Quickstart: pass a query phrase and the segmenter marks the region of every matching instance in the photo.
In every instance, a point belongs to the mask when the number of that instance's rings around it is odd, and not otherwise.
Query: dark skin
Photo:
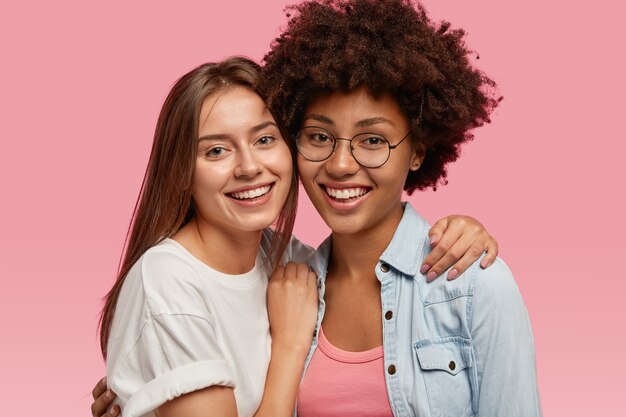
[[[119,415],[121,410],[117,404],[110,407],[115,398],[115,394],[107,386],[107,380],[105,376],[95,385],[92,391],[92,396],[94,401],[91,406],[92,416],[115,416]]]

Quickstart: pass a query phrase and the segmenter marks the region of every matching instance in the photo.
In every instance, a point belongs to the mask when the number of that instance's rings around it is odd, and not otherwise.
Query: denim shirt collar
[[[332,235],[329,235],[318,247],[314,253],[311,256],[308,263],[316,273],[318,277],[318,283],[325,280],[331,253],[332,247]]]
[[[428,223],[414,210],[410,204],[402,203],[404,207],[404,213],[391,241],[379,259],[406,275],[414,277],[418,274],[423,258],[425,251],[424,244],[429,241],[426,237],[430,227]]]
[[[380,257],[380,261],[386,263],[406,275],[414,277],[418,275],[419,269],[424,257],[425,250],[424,246],[428,241],[427,236],[430,225],[414,210],[410,204],[403,202],[404,213],[391,241]],[[317,272],[318,276],[321,280],[325,280],[327,270],[332,248],[332,234],[319,246],[317,250],[311,258],[309,262],[312,268]]]
[[[391,241],[380,257],[375,272],[381,284],[381,302],[385,379],[390,405],[395,416],[438,416],[445,415],[462,416],[491,414],[500,409],[499,415],[519,415],[541,417],[537,388],[532,333],[522,298],[509,270],[500,258],[487,270],[482,270],[476,261],[464,274],[454,281],[439,279],[428,284],[418,269],[429,251],[428,224],[409,204],[403,202],[404,212]],[[318,333],[325,314],[325,283],[332,247],[332,238],[328,237],[308,261],[318,275],[319,304],[317,321],[310,350],[304,365],[305,373],[318,346]],[[475,291],[480,281],[481,291]],[[516,378],[511,379],[511,367]]]

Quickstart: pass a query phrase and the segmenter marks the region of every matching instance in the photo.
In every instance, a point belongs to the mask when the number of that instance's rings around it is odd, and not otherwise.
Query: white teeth
[[[339,199],[347,199],[352,198],[359,197],[367,193],[368,189],[358,187],[354,188],[335,189],[328,187],[324,187],[327,194],[334,198]]]
[[[231,196],[237,199],[250,199],[259,197],[268,193],[272,186],[268,185],[266,186],[260,187],[256,189],[239,192],[230,193]]]

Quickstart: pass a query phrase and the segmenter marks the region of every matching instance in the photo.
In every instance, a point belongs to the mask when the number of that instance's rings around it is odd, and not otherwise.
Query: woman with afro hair
[[[318,276],[320,305],[316,330],[299,393],[297,416],[541,416],[537,386],[533,336],[525,306],[508,266],[499,258],[490,269],[481,269],[478,260],[457,279],[430,281],[420,261],[430,252],[428,223],[408,204],[401,201],[402,194],[446,184],[446,165],[458,159],[461,145],[473,139],[472,130],[490,121],[489,116],[499,101],[493,81],[470,64],[471,53],[464,44],[464,31],[430,21],[423,7],[406,0],[328,0],[291,6],[288,26],[274,42],[264,61],[262,88],[272,112],[282,121],[298,146],[298,169],[306,192],[332,232],[310,262]],[[451,268],[446,277],[455,278],[459,272]]]
[[[492,264],[487,254],[474,263],[471,250],[445,274],[448,279],[432,280],[438,273],[432,253],[442,250],[431,228],[408,203],[401,202],[402,192],[434,188],[446,182],[446,165],[458,159],[460,146],[472,138],[472,129],[489,122],[489,115],[499,102],[493,81],[471,66],[462,30],[450,30],[449,23],[433,24],[421,6],[402,0],[331,0],[305,2],[290,8],[291,20],[266,57],[259,91],[298,149],[298,167],[304,188],[332,232],[309,262],[318,276],[319,308],[311,347],[305,362],[296,411],[299,416],[537,416],[541,414],[536,382],[533,338],[526,309],[512,275],[502,260],[496,259],[488,270],[480,267]],[[112,397],[105,396],[105,383],[94,388],[93,416],[103,416]],[[450,251],[463,253],[468,246],[461,236]],[[205,415],[197,409],[193,415]]]

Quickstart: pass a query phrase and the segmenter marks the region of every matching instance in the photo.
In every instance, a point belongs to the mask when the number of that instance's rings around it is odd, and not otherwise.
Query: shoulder
[[[496,258],[495,262],[487,269],[483,269],[478,266],[472,285],[474,286],[473,309],[473,329],[484,326],[488,328],[504,326],[512,330],[524,326],[529,326],[529,319],[525,304],[518,286],[507,264],[501,258]]]
[[[518,287],[509,268],[502,259],[497,258],[488,269],[481,268],[478,260],[473,263],[464,273],[454,280],[447,280],[447,270],[440,278],[428,283],[420,274],[416,275],[415,281],[420,288],[423,301],[427,305],[451,300],[460,297],[472,297],[473,299],[470,303],[471,308],[489,309],[500,305],[504,306],[513,300],[521,299]]]
[[[486,301],[491,300],[495,301],[500,300],[506,300],[512,297],[515,298],[520,296],[519,289],[511,271],[506,263],[500,258],[496,258],[492,265],[485,269],[481,268],[478,260],[471,266],[475,271],[471,285],[475,286],[474,293],[475,296]]]
[[[310,256],[314,253],[314,249],[308,245],[300,241],[297,237],[292,235],[288,246],[282,259],[286,262],[293,261],[291,262],[306,263]]]
[[[130,285],[135,285],[139,287],[152,314],[199,314],[198,307],[204,303],[207,274],[202,272],[193,257],[175,242],[171,240],[166,240],[149,249],[132,268],[127,277]]]
[[[292,235],[281,259],[282,263],[292,262],[305,263],[309,257],[313,254],[314,250],[313,248],[300,241],[296,236]],[[259,251],[262,256],[266,257],[269,255],[271,247],[271,243],[275,233],[272,229],[266,228],[263,232]]]
[[[170,239],[167,239],[147,250],[139,261],[141,272],[144,278],[144,282],[150,282],[156,278],[165,275],[167,276],[176,275],[180,272],[189,272],[197,270],[193,257],[178,243]]]

